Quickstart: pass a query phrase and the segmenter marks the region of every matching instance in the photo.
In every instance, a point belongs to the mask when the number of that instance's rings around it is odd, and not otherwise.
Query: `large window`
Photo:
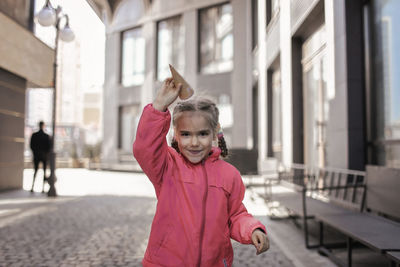
[[[396,0],[376,0],[372,1],[372,33],[371,37],[372,43],[371,47],[372,81],[370,92],[371,106],[370,115],[372,132],[369,141],[373,144],[374,148],[372,163],[383,165],[390,167],[400,167],[400,66],[400,52],[398,48],[400,47],[400,1]],[[369,47],[368,42],[366,47]]]
[[[158,80],[163,80],[171,75],[169,68],[169,64],[173,65],[178,72],[183,73],[184,69],[184,28],[181,21],[181,15],[176,17],[172,18],[158,22],[157,29],[158,31],[157,36],[158,40],[157,45],[157,76]]]
[[[266,5],[267,25],[276,17],[279,11],[279,6],[280,8],[279,1],[280,0],[267,0],[266,3]]]
[[[312,35],[304,43],[302,47],[303,88],[304,127],[304,152],[305,164],[310,166],[323,167],[329,166],[327,159],[326,149],[327,145],[327,127],[329,115],[329,101],[333,99],[334,95],[334,91],[328,91],[327,84],[327,62],[325,54],[326,39],[325,26],[323,26]]]
[[[145,60],[145,41],[142,35],[142,31],[141,27],[122,32],[122,65],[121,82],[123,86],[131,86],[140,85],[144,82]]]
[[[232,7],[230,3],[226,4],[201,10],[199,14],[200,20],[199,26],[200,28],[200,54],[199,52],[200,71],[205,74],[225,72],[231,71],[233,67],[233,26]]]
[[[121,151],[127,152],[131,152],[132,147],[133,143],[136,137],[136,131],[140,117],[140,110],[139,105],[129,105],[125,106],[119,106],[119,142],[118,146]]]
[[[282,135],[281,128],[282,119],[281,98],[281,77],[280,70],[273,71],[272,77],[272,132],[272,152],[274,157],[280,161],[282,160]]]
[[[258,0],[253,0],[251,1],[252,7],[251,5],[252,11],[252,49],[254,50],[255,46],[256,48],[258,44]]]

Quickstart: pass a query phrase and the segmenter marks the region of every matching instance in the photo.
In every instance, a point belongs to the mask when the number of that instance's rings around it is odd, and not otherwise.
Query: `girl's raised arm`
[[[167,160],[168,146],[166,140],[166,136],[168,132],[170,124],[171,116],[167,108],[177,97],[181,86],[176,87],[171,79],[166,79],[163,84],[162,88],[158,92],[157,96],[152,105],[150,104],[145,107],[138,126],[136,137],[133,147],[133,153],[142,168],[156,188],[157,193],[162,180],[163,172],[165,168]]]
[[[166,111],[166,110],[177,98],[182,87],[182,84],[175,85],[174,82],[173,78],[167,78],[164,82],[161,88],[157,93],[157,95],[154,101],[153,102],[153,107],[158,110],[161,111]]]

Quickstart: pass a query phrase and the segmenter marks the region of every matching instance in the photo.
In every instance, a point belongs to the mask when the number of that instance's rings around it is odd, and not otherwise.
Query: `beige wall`
[[[26,0],[1,0],[0,3],[0,12],[2,12],[14,20],[22,26],[26,28],[28,28],[29,27],[30,9],[31,4],[29,3],[32,1]]]
[[[0,190],[22,188],[23,159],[24,141],[25,98],[26,80],[0,68],[0,149]]]
[[[33,35],[32,33],[4,14],[0,12],[0,67],[26,79],[27,80],[41,87],[51,87],[52,83],[54,55],[54,51]]]
[[[32,32],[28,30],[29,24],[29,10],[25,10],[29,7],[29,1],[15,0],[17,1],[5,1],[0,1],[0,96],[0,190],[13,189],[17,189],[22,187],[23,179],[24,157],[25,93],[28,84],[32,84],[39,87],[48,87],[52,86],[54,54],[54,50],[35,37]]]

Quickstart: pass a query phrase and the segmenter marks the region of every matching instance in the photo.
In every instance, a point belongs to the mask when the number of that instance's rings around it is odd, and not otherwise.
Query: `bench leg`
[[[305,245],[307,249],[318,248],[320,247],[320,244],[316,244],[310,245],[309,238],[308,226],[308,222],[307,221],[313,218],[310,218],[304,217],[303,220],[304,233],[305,241]]]
[[[349,236],[347,239],[347,266],[350,267],[352,266],[352,240]]]
[[[307,249],[316,248],[320,247],[320,245],[318,244],[311,245],[309,244],[308,231],[308,224],[307,220],[312,218],[314,217],[307,216],[306,197],[306,191],[304,187],[302,194],[303,215],[303,223],[305,238],[305,245]]]
[[[323,224],[322,222],[319,222],[319,246],[323,246],[324,240]]]

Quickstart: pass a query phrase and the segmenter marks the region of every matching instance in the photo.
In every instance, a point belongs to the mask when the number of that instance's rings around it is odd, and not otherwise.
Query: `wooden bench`
[[[365,190],[364,180],[365,172],[353,171],[329,168],[323,169],[309,169],[305,166],[300,164],[293,164],[289,170],[281,172],[279,176],[279,184],[288,190],[284,193],[274,194],[270,197],[273,201],[277,201],[289,211],[289,218],[295,219],[301,219],[304,232],[305,247],[312,248],[320,247],[322,240],[316,244],[310,244],[308,221],[315,218],[317,214],[324,215],[349,213],[355,211],[361,211],[362,208]],[[322,232],[323,225],[320,223],[320,232]],[[335,247],[338,244],[330,244]]]
[[[391,260],[391,267],[399,267],[400,265],[400,251],[390,251],[386,252],[387,257]]]
[[[331,169],[311,170],[302,165],[295,165],[289,170],[280,174],[280,184],[292,190],[282,194],[274,194],[271,199],[279,202],[291,212],[293,218],[302,218],[303,224],[306,248],[319,248],[320,253],[327,255],[337,264],[343,266],[352,266],[352,252],[354,240],[389,258],[393,266],[399,262],[400,242],[400,205],[398,204],[400,199],[398,191],[400,187],[400,170],[374,166],[367,166],[367,176],[364,178],[365,172]],[[347,240],[340,244],[324,243],[324,225],[328,225],[345,235]],[[313,245],[309,243],[308,223],[310,219],[317,221],[319,226],[319,242]],[[334,256],[331,249],[343,244],[347,247],[347,259],[346,264]]]
[[[400,188],[400,170],[386,168],[375,166],[367,166],[367,180],[365,208],[366,212],[350,212],[334,214],[330,214],[316,213],[314,218],[322,224],[326,224],[347,236],[347,264],[341,261],[333,255],[332,251],[324,246],[323,237],[323,229],[320,233],[320,252],[330,257],[333,261],[342,266],[352,266],[352,252],[353,242],[356,241],[389,258],[393,266],[400,261],[400,223],[396,220],[400,220],[399,190]]]

